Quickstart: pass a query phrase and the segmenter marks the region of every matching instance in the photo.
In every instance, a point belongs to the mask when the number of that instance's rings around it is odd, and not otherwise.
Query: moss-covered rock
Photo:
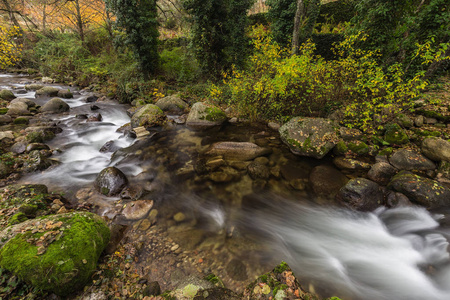
[[[152,104],[147,104],[139,109],[131,118],[131,124],[133,128],[139,127],[141,126],[148,127],[163,126],[167,122],[167,118],[163,111],[157,106]]]
[[[190,128],[194,130],[204,130],[222,125],[227,119],[226,114],[219,108],[215,106],[200,102],[196,102],[192,107],[186,121],[186,125]]]
[[[408,135],[406,134],[405,130],[401,128],[398,124],[394,123],[395,124],[389,124],[385,126],[385,130],[384,139],[387,142],[392,145],[400,145],[408,143],[409,141]]]
[[[25,85],[25,89],[28,90],[39,90],[43,88],[45,86],[41,84],[27,84],[29,85]]]
[[[299,155],[313,157],[319,159],[323,158],[336,144],[338,141],[337,133],[338,129],[337,125],[331,120],[319,118],[309,118],[297,117],[292,119],[281,127],[279,130],[280,136],[283,142],[289,146],[292,153]]]
[[[57,97],[69,99],[69,98],[73,98],[73,94],[70,90],[66,89],[60,89],[57,94]]]
[[[55,97],[58,95],[59,89],[54,87],[46,86],[45,86],[40,89],[36,90],[36,94],[34,95],[38,96],[36,97],[41,96]]]
[[[0,99],[2,99],[8,101],[12,100],[12,99],[16,98],[12,91],[7,89],[4,89],[0,90]]]
[[[359,155],[365,155],[369,153],[369,146],[365,143],[361,141],[352,141],[347,144],[348,149],[353,153]]]
[[[168,96],[160,99],[154,104],[157,106],[162,109],[165,113],[174,114],[181,114],[185,112],[188,107],[187,103],[177,96],[173,95],[174,96]]]
[[[51,291],[57,295],[66,296],[81,289],[87,282],[95,269],[100,255],[110,238],[110,232],[104,221],[97,215],[86,212],[76,212],[67,214],[55,215],[27,221],[4,230],[0,234],[0,267],[10,271],[21,279],[42,290]]]
[[[41,112],[58,113],[65,112],[69,111],[70,107],[66,102],[59,98],[52,98],[41,107],[40,110]]]

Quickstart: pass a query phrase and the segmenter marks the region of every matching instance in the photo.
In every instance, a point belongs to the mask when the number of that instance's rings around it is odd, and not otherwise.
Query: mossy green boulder
[[[54,87],[46,86],[45,86],[40,89],[36,90],[35,96],[44,96],[55,97],[58,95],[59,89]]]
[[[291,152],[298,155],[312,157],[319,159],[323,158],[338,142],[338,132],[339,128],[335,122],[331,120],[320,118],[309,118],[297,117],[292,119],[281,127],[279,130],[280,136],[283,142],[289,146]]]
[[[188,117],[186,121],[186,126],[193,130],[205,130],[221,126],[227,119],[226,115],[219,107],[204,103],[200,102],[196,102],[192,107],[189,113]]]
[[[385,126],[385,130],[384,139],[387,142],[392,145],[400,145],[408,143],[409,141],[408,135],[406,134],[405,130],[401,128],[398,124],[394,123],[395,124],[389,124]]]
[[[7,89],[3,89],[1,90],[0,91],[0,99],[4,99],[3,100],[9,101],[16,98],[12,91]]]
[[[142,107],[132,116],[131,120],[131,124],[133,128],[140,127],[140,126],[149,127],[163,126],[167,122],[167,118],[163,111],[157,106],[152,104],[147,104]]]
[[[8,228],[0,232],[0,267],[11,272],[22,280],[31,284],[39,289],[49,291],[61,296],[66,296],[81,289],[89,280],[96,267],[100,255],[110,239],[110,231],[100,216],[87,212],[74,212],[65,214],[56,215],[30,220]]]

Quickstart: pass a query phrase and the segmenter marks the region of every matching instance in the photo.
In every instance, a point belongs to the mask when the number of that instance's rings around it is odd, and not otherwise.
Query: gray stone
[[[0,99],[2,99],[8,101],[12,100],[12,99],[16,98],[12,91],[11,90],[3,89],[1,90],[0,91]]]
[[[360,130],[353,128],[340,127],[339,131],[340,135],[341,138],[345,141],[351,141],[360,139],[363,135],[363,134]]]
[[[424,124],[424,117],[421,115],[419,115],[414,118],[414,122],[415,126],[420,127],[422,127]]]
[[[0,141],[2,141],[4,139],[9,139],[13,140],[14,138],[13,132],[11,131],[0,131]]]
[[[66,112],[69,111],[70,107],[68,104],[61,99],[59,98],[52,98],[43,105],[40,109],[41,112],[56,113]]]
[[[367,179],[363,178],[356,178],[351,180],[343,187],[342,187],[336,196],[336,199],[341,202],[345,205],[353,209],[364,211],[371,211],[382,205],[384,201],[384,196],[383,189],[376,183]]]
[[[28,90],[38,90],[43,88],[45,86],[41,84],[27,84],[29,85],[25,85],[25,89]]]
[[[358,160],[350,158],[339,156],[340,157],[336,157],[333,159],[333,163],[338,169],[343,170],[369,170],[371,166],[370,164],[363,161]]]
[[[153,207],[153,201],[151,200],[136,200],[138,201],[133,201],[126,204],[124,207],[122,211],[122,215],[128,220],[137,220],[145,218]]]
[[[234,160],[245,161],[254,159],[257,157],[272,153],[270,149],[261,147],[255,144],[247,142],[219,142],[212,145],[210,149],[207,153],[209,155],[216,156],[220,155],[227,160]]]
[[[197,102],[192,106],[186,121],[186,126],[193,130],[205,130],[217,127],[222,125],[227,119],[226,114],[219,108],[215,106],[206,104],[201,102]]]
[[[0,115],[0,125],[3,125],[8,124],[12,122],[12,118],[8,115]]]
[[[389,161],[393,166],[400,170],[434,170],[436,167],[435,163],[430,160],[419,153],[413,150],[409,149],[398,149],[394,154],[390,156]]]
[[[391,208],[393,208],[403,206],[411,206],[412,204],[410,200],[404,194],[391,191],[389,191],[386,196],[386,205]]]
[[[330,120],[319,118],[309,118],[297,117],[292,119],[287,123],[282,126],[279,130],[282,141],[289,146],[290,150],[296,155],[313,157],[319,159],[323,158],[336,144],[338,140],[337,132],[338,128],[334,122]]]
[[[449,189],[438,182],[430,179],[419,176],[407,171],[402,171],[395,176],[394,176],[388,186],[389,189],[404,194],[413,202],[421,205],[429,209],[441,207],[450,205],[450,189]]]
[[[28,105],[26,103],[20,102],[16,102],[14,103],[10,103],[8,106],[8,110],[7,115],[15,115],[13,116],[22,115],[29,115],[30,113],[28,109]]]
[[[152,104],[148,104],[143,106],[132,116],[131,120],[131,124],[133,128],[140,127],[142,126],[147,128],[150,127],[162,126],[166,124],[167,118],[163,111],[157,106]]]
[[[118,169],[114,167],[109,167],[102,170],[98,175],[95,181],[95,187],[97,191],[104,195],[109,196],[113,196],[117,195],[128,185],[128,181],[124,173]]]
[[[37,97],[42,96],[55,97],[58,95],[59,89],[54,87],[46,86],[43,87],[35,92],[35,96]]]
[[[397,121],[402,127],[406,128],[410,128],[414,126],[414,122],[411,118],[404,114],[399,114],[397,117]]]
[[[334,198],[338,191],[348,182],[348,178],[338,170],[330,166],[326,165],[321,165],[314,168],[311,172],[309,176],[309,181],[313,191],[317,196],[321,196],[329,198]]]
[[[69,99],[69,98],[73,98],[73,93],[69,91],[71,90],[60,89],[57,94],[57,97]]]
[[[443,160],[446,161],[450,161],[450,142],[447,141],[440,138],[434,137],[430,137],[425,139],[424,138],[421,149],[423,154],[430,159],[434,161],[439,161]]]
[[[38,151],[40,150],[33,150],[28,154],[28,158],[26,159],[24,164],[22,168],[23,172],[28,173],[45,170],[45,169],[49,168],[52,164],[52,162],[47,158]]]
[[[367,174],[368,178],[377,183],[383,185],[387,185],[390,181],[393,176],[397,173],[397,169],[388,163],[386,162],[377,162],[377,163],[373,165]]]
[[[188,107],[187,103],[177,96],[173,95],[174,96],[168,96],[160,99],[154,104],[157,106],[163,111],[166,113],[171,114],[175,114],[179,115],[184,113],[187,109]]]

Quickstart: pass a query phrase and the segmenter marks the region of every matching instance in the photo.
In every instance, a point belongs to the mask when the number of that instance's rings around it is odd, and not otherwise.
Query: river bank
[[[347,284],[348,280],[371,286],[373,281],[347,269],[352,259],[332,252],[337,241],[326,242],[327,246],[314,243],[299,229],[306,226],[319,237],[320,227],[337,228],[330,215],[341,215],[332,209],[327,212],[316,206],[348,207],[361,211],[372,211],[381,206],[400,209],[395,221],[402,220],[401,209],[418,204],[445,214],[448,196],[446,161],[448,146],[448,85],[444,86],[440,103],[433,97],[418,104],[415,114],[405,115],[379,136],[369,137],[357,131],[340,128],[331,121],[318,119],[309,128],[294,128],[290,134],[277,124],[249,124],[210,105],[188,103],[176,97],[168,97],[156,107],[130,108],[126,117],[124,106],[117,111],[112,101],[88,91],[67,91],[68,87],[55,87],[57,91],[34,86],[36,92],[24,84],[36,84],[26,78],[11,88],[15,94],[1,103],[5,112],[2,116],[2,185],[17,183],[45,183],[51,191],[64,192],[63,198],[49,194],[44,214],[87,209],[107,218],[114,243],[109,246],[98,267],[91,285],[74,298],[89,299],[123,298],[151,296],[150,286],[159,285],[162,290],[182,290],[187,286],[201,284],[191,278],[203,278],[211,274],[218,275],[221,288],[225,286],[243,296],[229,292],[229,298],[246,296],[258,299],[275,298],[281,288],[264,282],[268,277],[259,277],[258,284],[246,289],[249,283],[285,259],[313,292],[319,290],[324,296],[338,294],[350,298],[381,299],[400,292],[392,288],[391,294],[373,294],[370,290]],[[424,286],[427,295],[438,299],[447,296],[442,283],[432,290],[428,285],[431,279],[417,267],[424,265],[445,273],[446,251],[445,235],[419,247],[405,236],[410,234],[426,241],[430,234],[436,238],[438,222],[399,233],[388,226],[389,218],[380,212],[373,214],[350,213],[336,219],[338,225],[357,219],[348,226],[357,227],[367,216],[380,222],[388,228],[381,229],[388,237],[408,244],[407,249],[420,259],[404,262],[409,272],[421,276],[415,285]],[[310,257],[307,261],[338,261],[341,267],[328,263],[333,281],[323,277],[326,272],[319,272],[319,264],[307,264],[298,257],[307,257],[324,249],[332,255]],[[273,276],[287,285],[283,290],[291,290],[292,299],[300,296],[301,290],[287,268]],[[99,172],[108,167],[119,169],[125,177],[124,184],[119,184],[115,171],[102,179]],[[424,211],[413,209],[402,212],[408,216],[420,215],[418,222],[434,219]],[[59,101],[46,112],[44,108],[51,98],[58,95],[68,107]],[[3,224],[7,227],[16,211],[17,207],[7,213]],[[417,290],[399,285],[402,293],[419,295]],[[296,240],[309,240],[310,250],[296,244]],[[423,254],[439,247],[438,257]],[[332,271],[344,268],[347,280]],[[309,214],[321,221],[316,224],[306,220]],[[21,94],[34,100],[12,100]],[[352,248],[350,240],[345,248],[338,251],[342,253]],[[313,205],[317,215],[303,208]],[[299,216],[307,222],[295,225]],[[299,235],[289,235],[289,227]],[[324,237],[333,233],[322,230]],[[374,244],[364,245],[365,252]],[[288,228],[282,229],[282,223],[289,224]],[[305,125],[305,118],[297,124]],[[313,135],[322,132],[317,139]]]

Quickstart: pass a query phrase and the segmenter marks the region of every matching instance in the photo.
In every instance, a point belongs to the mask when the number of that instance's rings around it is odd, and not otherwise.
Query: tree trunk
[[[295,16],[294,21],[294,27],[292,41],[292,55],[294,55],[298,54],[299,47],[300,43],[300,28],[301,22],[305,17],[305,9],[304,5],[303,0],[297,0],[297,7]]]
[[[14,14],[14,12],[11,7],[8,1],[9,0],[2,0],[3,3],[6,9],[9,13],[9,16],[11,21],[14,25],[14,26],[18,27],[20,32],[24,32],[23,31],[21,27]]]
[[[79,0],[75,0],[74,2],[75,2],[77,16],[76,17],[77,21],[77,25],[80,36],[81,41],[84,43],[85,38],[84,34],[84,30],[83,25],[81,11],[79,3]]]

